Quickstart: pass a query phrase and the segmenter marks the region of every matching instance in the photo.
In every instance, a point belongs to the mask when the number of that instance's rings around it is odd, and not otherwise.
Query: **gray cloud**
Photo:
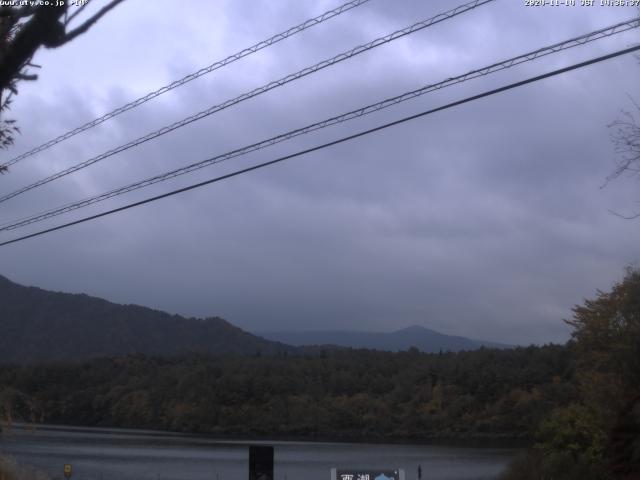
[[[563,322],[573,305],[621,277],[624,265],[638,260],[637,223],[622,221],[607,212],[632,209],[638,193],[637,182],[624,180],[600,189],[614,162],[606,126],[628,102],[627,93],[637,94],[638,63],[630,56],[440,113],[286,163],[108,218],[1,249],[2,273],[19,282],[56,290],[85,292],[120,302],[143,304],[186,315],[220,315],[249,330],[347,328],[389,330],[417,323],[455,334],[516,343],[564,341],[569,333]],[[1,205],[3,221],[74,200],[253,142],[507,57],[633,16],[634,9],[580,8],[526,8],[519,2],[500,1],[249,101]],[[201,2],[175,16],[176,3],[155,1],[153,11],[128,1],[85,37],[59,50],[41,52],[36,60],[43,65],[41,80],[23,87],[13,111],[24,131],[11,154],[18,153],[116,106],[310,16],[329,8],[333,2]],[[454,6],[451,2],[390,2],[374,0],[365,6],[193,83],[25,162],[1,179],[3,192],[22,185],[340,51]],[[469,82],[339,127],[335,127],[90,208],[95,212],[320,143],[352,132],[627,45],[638,39],[633,32],[491,76]]]

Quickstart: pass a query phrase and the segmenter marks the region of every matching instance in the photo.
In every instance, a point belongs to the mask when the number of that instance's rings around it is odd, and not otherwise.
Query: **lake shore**
[[[73,465],[74,475],[85,480],[116,478],[120,480],[172,480],[188,478],[192,480],[230,479],[247,478],[249,444],[273,445],[275,476],[278,480],[301,478],[309,480],[326,480],[331,468],[388,469],[404,469],[407,473],[407,480],[415,480],[419,464],[431,480],[459,480],[496,479],[518,453],[519,449],[505,448],[446,446],[440,444],[339,442],[286,440],[279,438],[242,439],[205,435],[191,435],[180,433],[126,429],[47,425],[35,429],[23,424],[14,426],[11,433],[0,436],[0,451],[13,457],[19,463],[43,470],[52,478],[61,478],[63,465],[69,463]]]
[[[228,444],[253,442],[264,443],[269,441],[286,442],[324,443],[339,444],[365,444],[416,445],[473,448],[526,448],[532,443],[528,438],[494,434],[467,436],[459,436],[431,435],[418,438],[376,437],[371,437],[352,435],[334,436],[294,435],[262,434],[241,434],[225,433],[172,431],[112,426],[72,425],[47,423],[34,425],[21,422],[15,422],[12,427],[22,430],[37,429],[59,431],[74,431],[91,433],[127,435],[172,436],[190,438],[200,438]]]

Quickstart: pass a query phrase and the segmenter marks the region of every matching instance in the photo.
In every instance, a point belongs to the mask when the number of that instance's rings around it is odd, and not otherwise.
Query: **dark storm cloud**
[[[623,182],[599,189],[614,163],[606,126],[628,102],[626,94],[636,91],[637,65],[633,58],[623,58],[444,112],[274,167],[115,216],[1,250],[2,273],[17,281],[58,290],[85,292],[118,301],[143,304],[187,315],[220,315],[250,330],[349,328],[389,330],[419,323],[448,333],[518,343],[562,341],[568,337],[561,319],[570,315],[570,307],[621,276],[624,265],[638,260],[636,223],[624,222],[607,212],[632,207],[638,184]],[[548,44],[633,16],[633,9],[526,9],[521,2],[499,1],[249,101],[2,205],[3,218],[12,218],[74,200],[201,159]],[[333,2],[201,2],[176,19],[174,2],[158,2],[153,12],[129,1],[85,37],[60,50],[41,53],[42,79],[22,89],[14,110],[25,131],[14,151],[20,152],[116,106],[332,6]],[[1,181],[10,190],[346,49],[454,6],[452,2],[396,2],[373,0],[365,6],[184,87],[19,165]],[[436,93],[340,127],[335,127],[132,194],[127,200],[142,198],[325,141],[636,42],[634,32]],[[91,213],[125,202],[121,198],[90,208]]]

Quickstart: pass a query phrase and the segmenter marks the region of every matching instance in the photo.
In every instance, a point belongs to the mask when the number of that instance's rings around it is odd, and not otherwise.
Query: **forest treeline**
[[[91,361],[82,364],[6,367],[0,368],[0,385],[27,396],[13,401],[13,418],[77,425],[133,427],[214,434],[373,439],[408,439],[494,437],[531,438],[534,426],[555,406],[568,404],[574,397],[572,355],[566,347],[551,345],[508,350],[488,349],[460,353],[424,354],[415,349],[397,353],[361,350],[321,350],[317,355],[232,357],[193,356],[173,358],[148,357],[140,355]]]

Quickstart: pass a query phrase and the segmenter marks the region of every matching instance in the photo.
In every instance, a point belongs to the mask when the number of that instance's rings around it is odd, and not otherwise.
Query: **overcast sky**
[[[640,261],[640,220],[626,222],[609,212],[632,213],[640,201],[640,182],[627,177],[600,188],[616,163],[607,125],[632,105],[629,96],[640,99],[638,59],[626,56],[432,115],[372,135],[159,202],[0,249],[0,273],[17,282],[57,291],[89,293],[115,302],[139,304],[187,316],[220,316],[249,331],[349,329],[389,331],[417,324],[450,334],[521,344],[566,341],[570,332],[561,320],[571,316],[571,307],[622,278],[624,266]],[[248,144],[434,82],[638,15],[632,7],[526,7],[524,0],[499,0],[260,96],[0,205],[2,222],[57,206]],[[11,113],[23,130],[12,149],[0,153],[2,162],[137,97],[337,5],[340,1],[297,0],[159,1],[127,0],[85,35],[59,49],[39,52],[34,61],[42,66],[38,82],[22,83]],[[455,1],[372,0],[362,6],[187,85],[12,167],[11,174],[0,177],[0,192],[8,192],[168,124],[333,55],[456,6]],[[632,31],[437,92],[355,121],[306,136],[22,230],[0,234],[2,240],[225,173],[512,82],[638,43],[638,30]]]

